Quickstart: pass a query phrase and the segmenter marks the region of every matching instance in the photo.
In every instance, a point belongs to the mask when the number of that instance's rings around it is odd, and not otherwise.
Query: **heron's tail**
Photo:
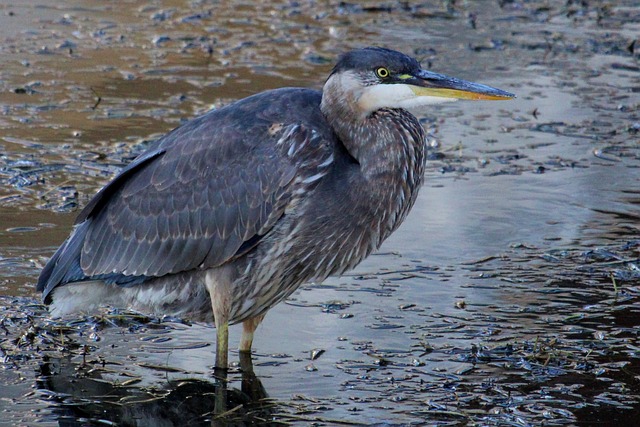
[[[57,286],[74,281],[79,281],[87,278],[80,266],[80,257],[82,248],[87,232],[90,220],[80,223],[69,237],[58,249],[45,266],[40,275],[38,280],[36,290],[43,292],[43,301],[48,305],[51,301],[50,294]]]

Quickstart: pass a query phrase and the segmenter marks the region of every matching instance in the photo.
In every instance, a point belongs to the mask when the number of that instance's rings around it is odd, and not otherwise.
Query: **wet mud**
[[[640,8],[633,1],[353,2],[141,2],[63,1],[58,3],[31,1],[0,4],[0,360],[0,425],[364,425],[512,426],[635,425],[640,419],[640,65]],[[232,368],[226,377],[213,371],[215,330],[209,325],[109,309],[90,317],[64,321],[49,318],[33,287],[41,267],[68,234],[76,214],[92,195],[151,141],[196,114],[259,91],[282,86],[320,87],[338,53],[365,45],[382,45],[413,54],[432,70],[495,86],[518,94],[517,100],[503,103],[461,102],[432,108],[422,117],[430,148],[426,182],[411,216],[377,253],[344,277],[305,286],[269,313],[257,333],[252,361],[231,352]],[[232,327],[232,346],[238,342],[239,331]]]

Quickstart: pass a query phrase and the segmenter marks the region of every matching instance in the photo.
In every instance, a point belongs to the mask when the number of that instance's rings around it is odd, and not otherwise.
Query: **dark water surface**
[[[187,1],[0,1],[0,368],[0,425],[331,425],[338,424],[477,426],[637,425],[640,417],[640,10],[635,2],[453,1],[351,3],[328,1],[225,2]],[[97,317],[65,323],[48,320],[33,286],[40,269],[69,232],[78,209],[149,141],[208,109],[265,89],[286,86],[320,87],[338,53],[366,45],[384,45],[415,55],[432,70],[492,85],[519,94],[516,101],[489,103],[460,102],[432,109],[423,119],[432,147],[425,186],[409,219],[374,255],[348,276],[306,286],[268,314],[255,339],[254,375],[234,367],[225,396],[212,372],[214,328],[111,311]],[[221,395],[229,412],[219,411]],[[232,327],[232,347],[240,333]]]

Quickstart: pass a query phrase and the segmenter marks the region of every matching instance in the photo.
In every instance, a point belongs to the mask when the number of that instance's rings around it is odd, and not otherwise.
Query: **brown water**
[[[28,0],[0,5],[0,296],[0,425],[163,425],[289,423],[298,425],[348,423],[445,426],[634,425],[640,418],[640,168],[640,8],[629,2],[367,2],[365,6],[342,2],[283,1],[266,3],[193,1],[117,2],[68,0],[53,2]],[[150,140],[208,109],[262,90],[284,86],[320,87],[338,53],[365,45],[383,45],[415,55],[435,71],[489,84],[518,94],[518,99],[507,103],[458,103],[435,108],[423,119],[433,148],[424,189],[409,219],[379,251],[348,276],[305,287],[270,313],[258,331],[254,369],[257,379],[231,372],[227,406],[236,410],[229,414],[211,415],[217,383],[212,373],[214,328],[117,314],[65,324],[48,321],[33,287],[41,266],[68,234],[78,209]]]

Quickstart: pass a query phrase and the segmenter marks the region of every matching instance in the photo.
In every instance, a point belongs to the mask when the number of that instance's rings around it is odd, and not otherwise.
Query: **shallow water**
[[[298,425],[348,423],[399,425],[631,425],[640,418],[639,357],[640,225],[640,70],[638,62],[640,11],[631,1],[608,3],[491,2],[481,8],[473,2],[369,3],[365,6],[342,2],[221,2],[131,1],[114,4],[97,1],[29,2],[0,3],[0,290],[0,385],[0,423],[11,425],[88,425],[111,422],[122,425],[290,423]],[[207,109],[265,89],[284,86],[320,86],[339,52],[364,45],[383,45],[414,54],[433,70],[493,85],[519,94],[515,101],[496,103],[455,103],[426,111],[424,121],[432,148],[425,186],[410,217],[379,251],[346,276],[307,286],[269,313],[255,340],[254,378],[234,369],[229,376],[228,414],[213,414],[218,382],[212,374],[214,328],[113,313],[68,324],[47,320],[33,287],[41,266],[68,234],[79,207],[154,138]],[[232,327],[232,340],[237,343],[239,331]]]

